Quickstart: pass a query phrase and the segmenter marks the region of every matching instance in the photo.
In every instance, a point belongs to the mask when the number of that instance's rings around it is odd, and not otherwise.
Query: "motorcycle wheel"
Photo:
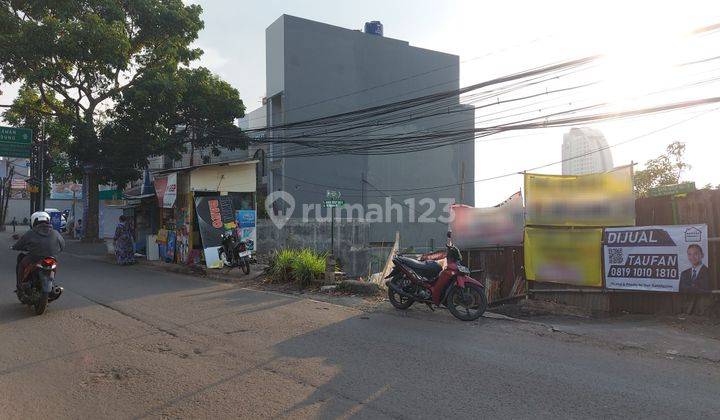
[[[49,296],[48,293],[42,293],[39,299],[34,305],[35,314],[38,315],[42,315],[45,311],[47,307],[48,301]]]
[[[246,275],[249,275],[250,271],[250,264],[248,260],[246,260],[242,263],[241,264],[241,268],[242,272]]]
[[[394,291],[392,288],[388,287],[388,298],[390,302],[396,309],[405,310],[414,304],[414,300],[401,295]]]
[[[224,267],[232,267],[232,264],[227,255],[225,251],[221,249],[219,252],[219,258],[222,263]]]
[[[447,297],[446,305],[452,315],[461,320],[466,321],[473,321],[481,317],[487,308],[487,299],[482,288],[473,284],[466,284],[464,288],[453,285]]]

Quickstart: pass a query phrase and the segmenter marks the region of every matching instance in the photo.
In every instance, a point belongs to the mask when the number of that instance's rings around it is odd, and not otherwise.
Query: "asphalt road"
[[[675,359],[588,343],[526,324],[490,319],[465,324],[444,314],[415,309],[403,314],[390,309],[371,312],[290,296],[242,289],[231,285],[135,267],[125,267],[69,256],[62,257],[59,275],[67,292],[39,317],[17,302],[12,290],[13,252],[0,251],[3,284],[0,288],[0,419],[65,418],[484,418],[717,418],[720,408],[720,366],[702,361]]]

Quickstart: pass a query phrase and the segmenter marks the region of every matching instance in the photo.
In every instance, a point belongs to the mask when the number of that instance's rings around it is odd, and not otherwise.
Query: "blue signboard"
[[[256,227],[256,210],[238,210],[236,213],[236,220],[239,225],[239,227],[243,228],[248,227]]]
[[[248,250],[255,252],[256,250],[256,210],[238,210],[236,213],[236,220],[238,227],[237,235],[239,240],[245,241]]]

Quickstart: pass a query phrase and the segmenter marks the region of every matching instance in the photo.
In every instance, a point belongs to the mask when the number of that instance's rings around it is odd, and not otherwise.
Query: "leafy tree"
[[[236,119],[244,116],[245,107],[239,96],[237,90],[211,73],[208,69],[202,67],[195,69],[179,69],[178,76],[180,95],[180,100],[177,107],[176,119],[172,125],[179,128],[178,135],[181,142],[190,146],[191,166],[193,162],[193,152],[196,148],[209,149],[213,155],[217,156],[220,152],[220,147],[233,148],[238,147],[247,148],[246,140],[238,144],[240,131],[235,124]]]
[[[44,130],[46,156],[44,164],[45,179],[49,182],[50,178],[61,181],[67,181],[79,178],[81,174],[77,173],[73,175],[68,166],[66,155],[61,148],[67,143],[70,136],[71,128],[69,124],[68,111],[52,92],[48,96],[48,100],[52,103],[52,107],[44,103],[38,90],[26,85],[22,85],[17,96],[10,107],[1,115],[10,125],[32,129],[37,140]],[[49,188],[45,188],[46,193],[49,193]],[[58,114],[53,108],[59,110]]]
[[[71,139],[65,147],[72,167],[83,171],[83,180],[88,192],[84,231],[86,240],[98,239],[98,186],[106,173],[127,163],[120,158],[138,142],[117,143],[120,138],[102,131],[119,116],[113,111],[125,94],[146,76],[175,72],[180,64],[187,64],[200,56],[201,51],[190,46],[203,26],[200,16],[201,8],[196,5],[186,5],[180,0],[54,0],[30,1],[0,0],[0,73],[5,82],[23,81],[27,85],[38,90],[44,104],[60,114],[51,95],[58,96],[70,117]]]
[[[165,154],[176,159],[180,157],[180,152],[197,149],[208,150],[215,155],[220,154],[220,148],[247,148],[247,139],[234,124],[236,119],[244,116],[244,105],[237,90],[211,73],[208,69],[200,67],[196,69],[180,68],[174,73],[151,74],[139,81],[134,88],[127,91],[115,109],[115,123],[108,126],[104,135],[118,137],[118,141],[108,143],[121,143],[120,139],[125,138],[134,144],[130,153],[125,155],[126,160],[143,160],[149,155]],[[144,139],[141,143],[133,140]]]
[[[679,183],[683,171],[692,167],[684,161],[685,143],[676,141],[667,146],[666,152],[656,158],[648,160],[645,165],[645,169],[641,170],[635,172],[634,179],[635,191],[637,196],[647,196],[649,189],[665,185],[670,185]]]

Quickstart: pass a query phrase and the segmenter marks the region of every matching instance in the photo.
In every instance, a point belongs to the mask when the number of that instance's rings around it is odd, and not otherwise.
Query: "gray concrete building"
[[[265,124],[272,127],[457,89],[459,85],[459,56],[412,46],[407,42],[290,16],[284,14],[266,29],[266,91]],[[268,148],[268,191],[288,191],[295,199],[294,217],[303,217],[303,207],[321,203],[327,190],[338,190],[348,205],[360,205],[364,210],[381,208],[383,221],[370,224],[369,241],[374,244],[393,243],[396,231],[400,231],[402,246],[437,247],[445,242],[446,223],[427,221],[446,214],[443,208],[449,200],[474,205],[474,142],[469,139],[464,142],[427,150],[388,155],[336,154],[330,156],[296,155],[309,152],[301,146],[272,144]],[[446,102],[448,114],[378,128],[372,135],[395,135],[437,130],[465,130],[474,128],[474,109],[459,104],[459,98],[455,97]],[[346,209],[339,214],[345,218],[371,217]],[[362,135],[362,130],[344,132],[345,138]],[[449,186],[427,192],[417,190],[429,186]],[[283,137],[283,131],[267,132],[270,137]]]

